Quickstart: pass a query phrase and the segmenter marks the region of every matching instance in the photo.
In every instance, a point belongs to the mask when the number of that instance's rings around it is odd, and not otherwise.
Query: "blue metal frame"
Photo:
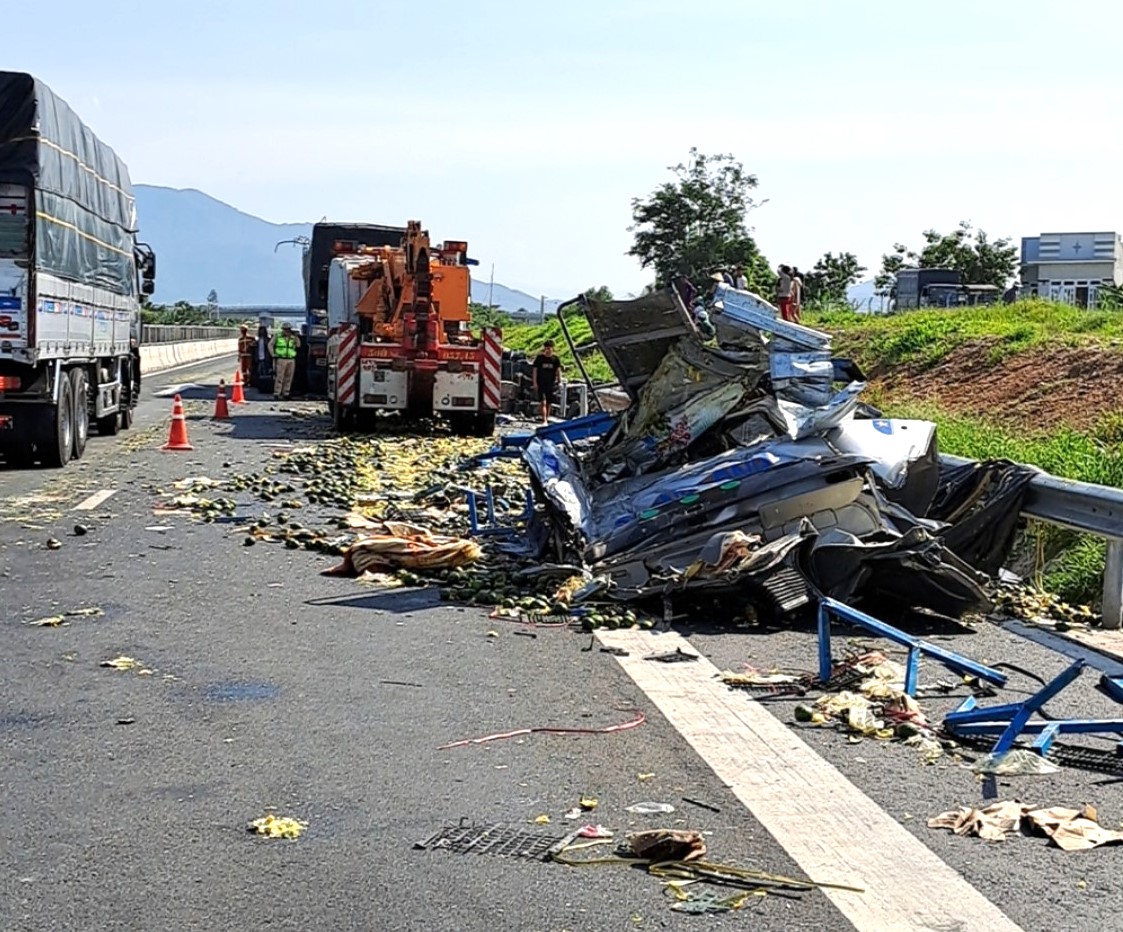
[[[960,674],[970,674],[1000,686],[1005,685],[1007,677],[1000,672],[941,647],[910,635],[871,616],[830,598],[822,598],[819,603],[818,618],[819,658],[819,680],[824,683],[829,682],[833,668],[831,649],[831,620],[833,616],[908,648],[904,691],[911,696],[915,696],[917,686],[919,659],[922,654],[929,656]]]
[[[484,505],[486,513],[486,526],[482,525],[479,519],[478,492],[467,490],[466,495],[471,536],[514,536],[520,532],[515,528],[496,524],[494,489],[490,484],[485,487],[484,496]],[[520,519],[526,521],[533,515],[534,500],[532,491],[528,488],[525,492],[525,507]]]
[[[596,413],[548,425],[544,425],[532,431],[522,431],[501,435],[497,446],[473,457],[466,463],[466,468],[480,465],[489,460],[497,458],[520,458],[523,449],[534,439],[564,440],[572,442],[605,434],[616,424],[616,416],[604,413]]]
[[[1034,694],[1022,702],[1005,704],[983,708],[978,706],[975,698],[968,698],[944,718],[944,727],[955,736],[994,736],[998,737],[991,753],[1002,753],[1011,749],[1021,735],[1035,735],[1031,749],[1044,756],[1060,734],[1112,734],[1123,737],[1123,720],[1099,720],[1077,719],[1042,721],[1030,721],[1034,714],[1039,712],[1045,704],[1080,676],[1087,665],[1083,660],[1077,660]],[[1123,690],[1118,682],[1113,681],[1110,687],[1105,685],[1106,692],[1118,701],[1123,701]]]

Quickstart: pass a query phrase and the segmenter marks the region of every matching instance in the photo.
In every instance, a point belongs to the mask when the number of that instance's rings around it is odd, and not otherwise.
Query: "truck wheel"
[[[496,420],[496,412],[492,411],[481,411],[474,417],[472,428],[472,435],[476,437],[487,438],[493,436],[495,430]]]
[[[74,411],[72,382],[69,378],[62,378],[59,384],[59,395],[58,404],[47,409],[52,412],[52,417],[48,418],[41,435],[41,440],[39,452],[44,466],[55,468],[64,467],[70,460],[74,442]]]
[[[122,425],[123,411],[128,409],[128,394],[122,385],[119,400],[119,410],[96,419],[96,424],[99,434],[105,436],[113,436],[117,434]]]
[[[88,375],[84,369],[77,368],[70,371],[69,376],[72,390],[74,411],[72,432],[73,436],[72,447],[73,459],[78,460],[83,456],[88,439],[90,419],[89,406]]]

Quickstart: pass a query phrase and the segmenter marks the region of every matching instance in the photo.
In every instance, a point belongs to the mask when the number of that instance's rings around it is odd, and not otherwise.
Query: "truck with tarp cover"
[[[0,71],[0,453],[8,463],[60,466],[83,455],[91,421],[103,435],[130,427],[140,387],[140,300],[154,290],[155,258],[150,248],[139,242],[135,201],[126,165],[43,83],[29,74]]]

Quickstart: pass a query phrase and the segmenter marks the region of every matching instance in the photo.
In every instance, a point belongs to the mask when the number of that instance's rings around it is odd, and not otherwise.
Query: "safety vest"
[[[295,338],[287,338],[283,336],[279,336],[276,340],[275,349],[275,354],[277,358],[288,359],[293,359],[297,356]]]

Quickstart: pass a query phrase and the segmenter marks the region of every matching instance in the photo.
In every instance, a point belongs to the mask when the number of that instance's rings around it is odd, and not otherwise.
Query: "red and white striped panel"
[[[344,325],[340,332],[340,340],[337,361],[336,388],[336,403],[343,406],[353,405],[356,401],[359,360],[359,329],[352,325]]]
[[[483,333],[483,356],[481,370],[483,407],[493,410],[498,410],[500,406],[501,390],[502,335],[500,328],[484,328]]]

